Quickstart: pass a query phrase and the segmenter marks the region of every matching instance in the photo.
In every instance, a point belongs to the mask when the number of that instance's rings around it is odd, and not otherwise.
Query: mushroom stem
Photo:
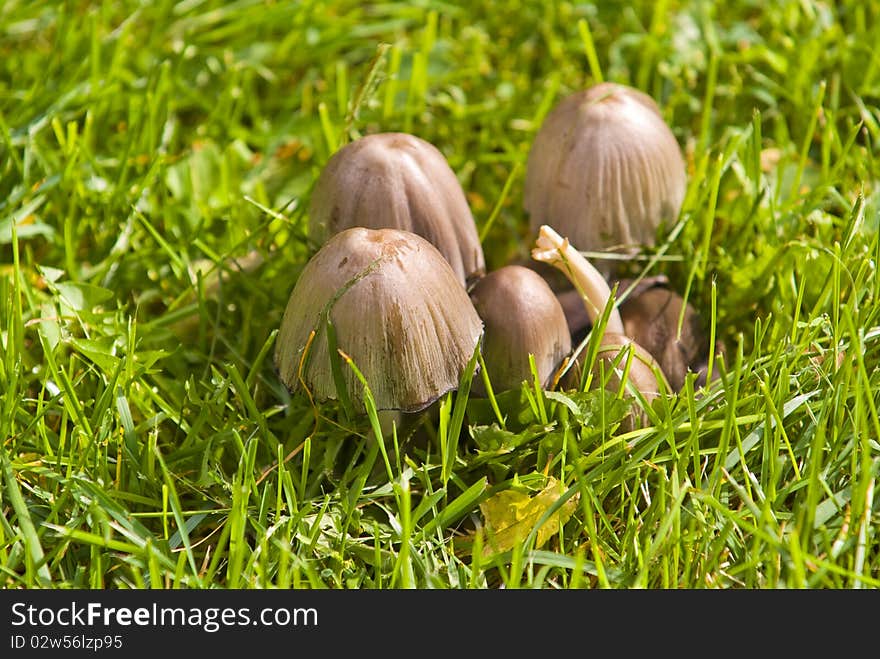
[[[613,300],[609,286],[599,271],[570,244],[567,238],[563,239],[557,232],[547,225],[541,225],[532,253],[532,259],[552,265],[564,273],[580,293],[591,322],[594,326],[608,303]],[[613,306],[604,331],[624,335],[624,328],[618,309]]]

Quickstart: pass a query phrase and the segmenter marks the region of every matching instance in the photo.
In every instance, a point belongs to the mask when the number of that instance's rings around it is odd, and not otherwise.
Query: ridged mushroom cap
[[[281,379],[291,391],[298,389],[300,361],[312,329],[317,333],[309,350],[301,378],[316,400],[337,399],[328,350],[326,324],[321,318],[327,309],[334,327],[338,348],[350,356],[368,382],[378,409],[420,411],[446,392],[455,389],[482,336],[482,323],[460,281],[438,250],[426,240],[410,232],[391,229],[350,228],[335,235],[306,263],[291,293],[278,334],[274,359]],[[363,387],[344,361],[341,368],[349,398],[363,411]]]
[[[474,219],[458,179],[441,152],[427,141],[406,133],[380,133],[363,137],[344,146],[331,157],[322,171],[311,196],[309,211],[309,234],[321,241],[345,229],[357,226],[376,229],[383,228],[401,229],[418,234],[433,244],[447,260],[455,273],[463,283],[485,273],[485,262]]]
[[[648,95],[627,86],[613,83],[600,83],[564,99],[548,114],[535,138],[529,154],[524,189],[524,203],[534,233],[543,224],[550,224],[582,251],[601,251],[617,245],[630,252],[641,245],[654,245],[657,228],[662,221],[672,222],[677,218],[686,190],[685,164],[677,141],[663,119],[655,102]]]
[[[547,387],[554,372],[571,350],[570,334],[563,310],[556,297],[544,279],[531,269],[516,265],[509,265],[491,272],[477,282],[471,290],[471,299],[485,327],[482,348],[482,353],[492,387],[499,391],[518,387],[522,381],[532,379],[528,355],[533,354],[541,384]],[[474,381],[474,391],[479,394],[485,394],[482,379]]]

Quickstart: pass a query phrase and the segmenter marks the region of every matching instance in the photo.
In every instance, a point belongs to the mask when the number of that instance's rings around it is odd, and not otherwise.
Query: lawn
[[[813,588],[880,587],[880,277],[880,1],[682,2],[289,2],[190,0],[79,2],[13,0],[0,4],[0,577],[4,588]],[[681,391],[660,397],[635,429],[621,423],[632,402],[604,390],[545,390],[532,382],[489,399],[469,393],[470,379],[394,431],[333,401],[319,404],[281,384],[272,361],[288,296],[305,264],[320,246],[308,232],[309,196],[325,162],[343,145],[372,132],[409,132],[439,147],[467,194],[490,270],[528,258],[534,240],[522,199],[528,150],[547,113],[567,95],[602,80],[630,84],[656,100],[684,155],[689,179],[681,214],[635,262],[633,275],[663,275],[694,306],[725,350],[712,364],[717,378],[703,388],[690,376]]]

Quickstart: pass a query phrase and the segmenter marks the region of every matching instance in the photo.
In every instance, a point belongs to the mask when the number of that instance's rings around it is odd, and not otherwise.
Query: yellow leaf
[[[480,505],[485,524],[485,543],[483,553],[484,557],[507,551],[525,540],[534,527],[546,512],[565,492],[564,484],[549,476],[545,487],[534,496],[530,497],[527,493],[511,490],[502,491],[492,496]],[[536,532],[535,547],[542,547],[570,517],[576,508],[578,494],[565,501],[557,511],[546,520]]]

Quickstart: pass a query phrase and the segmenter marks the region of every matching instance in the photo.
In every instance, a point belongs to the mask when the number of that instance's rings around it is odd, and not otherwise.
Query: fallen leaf
[[[514,489],[500,491],[479,505],[484,518],[484,529],[486,538],[483,553],[484,557],[508,551],[525,540],[550,507],[559,500],[566,490],[563,484],[554,478],[548,477],[544,488],[534,496]],[[535,548],[542,547],[559,529],[570,518],[576,507],[578,495],[576,494],[563,503],[557,511],[545,520],[536,533]]]

